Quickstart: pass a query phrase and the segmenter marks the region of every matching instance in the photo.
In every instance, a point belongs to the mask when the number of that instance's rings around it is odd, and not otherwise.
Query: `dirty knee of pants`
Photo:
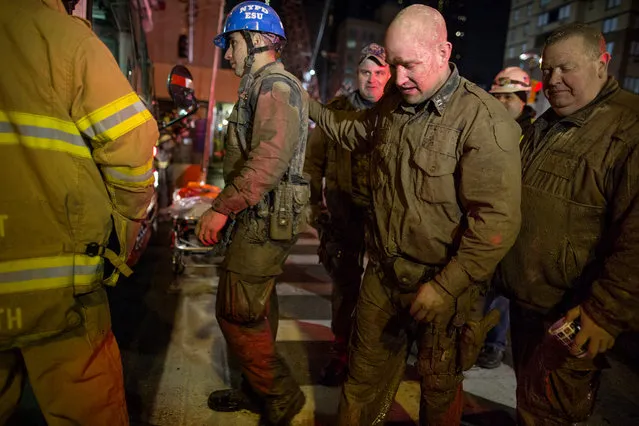
[[[236,273],[231,271],[225,271],[220,278],[216,304],[216,314],[218,318],[237,323],[244,324],[259,322],[268,315],[268,310],[271,294],[274,288],[275,281],[275,277],[254,276]]]

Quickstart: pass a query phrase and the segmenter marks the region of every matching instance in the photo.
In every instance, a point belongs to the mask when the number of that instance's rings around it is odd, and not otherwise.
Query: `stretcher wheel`
[[[176,275],[180,275],[183,273],[185,269],[185,265],[182,254],[178,253],[174,253],[172,257],[172,269],[174,274]]]

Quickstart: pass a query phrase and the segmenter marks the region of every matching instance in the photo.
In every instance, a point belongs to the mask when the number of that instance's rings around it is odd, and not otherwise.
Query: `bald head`
[[[443,17],[438,10],[428,6],[416,4],[418,5],[412,5],[400,11],[391,23],[387,32],[396,31],[401,31],[419,41],[429,44],[445,42],[447,39],[447,28]]]
[[[412,5],[402,10],[391,23],[386,34],[387,62],[396,69],[396,84],[406,102],[410,104],[418,104],[427,100],[443,85],[450,74],[450,69],[448,63],[452,48],[451,44],[447,40],[446,24],[442,16],[436,9],[423,5]]]

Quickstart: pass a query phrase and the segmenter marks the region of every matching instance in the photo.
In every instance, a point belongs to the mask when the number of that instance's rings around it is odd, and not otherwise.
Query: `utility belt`
[[[261,201],[255,206],[249,209],[249,213],[267,221],[268,227],[268,236],[271,240],[278,241],[287,241],[292,239],[297,236],[308,221],[309,217],[309,210],[310,188],[308,181],[301,176],[296,176],[285,177],[277,187],[265,195]]]
[[[382,258],[375,255],[371,255],[371,259],[375,262],[379,264],[384,276],[402,293],[410,293],[418,291],[421,285],[433,279],[441,269],[441,267],[422,264],[400,257],[390,257]]]
[[[462,371],[470,369],[475,363],[483,346],[488,331],[498,324],[500,317],[499,311],[494,309],[483,316],[483,300],[479,298],[481,286],[477,284],[472,284],[456,298],[451,297],[451,301],[454,305],[452,318],[445,328],[446,332],[449,336],[456,335],[458,344],[457,358],[457,366]],[[404,295],[412,301],[420,286],[432,280],[441,271],[441,267],[422,264],[400,257],[393,257],[379,260],[374,254],[371,258],[373,262],[378,263],[385,278],[401,292],[400,298]]]

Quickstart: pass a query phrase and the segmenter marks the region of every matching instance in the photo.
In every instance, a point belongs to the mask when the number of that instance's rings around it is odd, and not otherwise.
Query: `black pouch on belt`
[[[437,267],[426,265],[409,260],[402,257],[395,257],[383,261],[382,266],[384,273],[395,282],[401,292],[416,292],[422,284],[432,279],[438,271]]]

